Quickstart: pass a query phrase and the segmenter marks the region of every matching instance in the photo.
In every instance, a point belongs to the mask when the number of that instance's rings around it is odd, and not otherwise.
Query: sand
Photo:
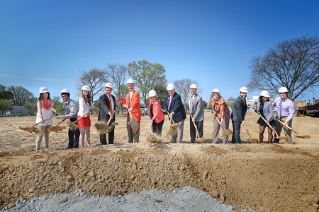
[[[233,144],[223,145],[221,129],[218,144],[212,144],[213,124],[213,118],[211,114],[205,114],[204,127],[204,135],[207,139],[206,143],[194,144],[190,142],[189,127],[190,129],[189,116],[185,122],[183,143],[179,144],[168,143],[170,139],[164,136],[169,128],[169,121],[165,120],[163,128],[163,143],[151,144],[146,140],[150,132],[149,117],[141,117],[140,143],[131,144],[127,143],[126,121],[124,117],[116,117],[119,125],[115,127],[115,144],[103,146],[99,145],[99,136],[93,127],[91,129],[91,148],[63,150],[68,144],[67,130],[57,133],[50,133],[50,151],[34,152],[36,135],[18,129],[19,126],[31,126],[34,122],[36,117],[6,117],[0,118],[0,130],[1,134],[0,143],[0,208],[6,207],[9,203],[14,204],[19,197],[25,198],[35,196],[69,193],[81,188],[89,195],[119,195],[119,189],[128,192],[139,192],[143,190],[158,189],[168,191],[172,189],[180,189],[190,186],[205,192],[229,205],[237,208],[239,204],[244,207],[267,211],[316,211],[319,203],[319,146],[317,130],[319,126],[318,120],[310,117],[296,117],[293,121],[293,128],[300,134],[310,135],[311,139],[293,138],[294,144],[286,144],[282,141],[278,144],[267,144],[267,133],[263,144],[253,144],[247,141],[248,136],[243,126],[241,130],[242,145]],[[259,117],[252,113],[247,113],[246,122],[251,134],[252,138],[258,137],[259,128],[257,122]],[[92,127],[97,121],[97,116],[91,116]],[[59,119],[53,118],[54,124],[58,123]]]

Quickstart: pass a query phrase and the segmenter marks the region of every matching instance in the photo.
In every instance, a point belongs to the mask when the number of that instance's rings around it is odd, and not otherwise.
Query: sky
[[[167,80],[169,84],[176,80],[186,78],[195,79],[202,90],[201,95],[204,101],[208,101],[212,90],[217,87],[225,99],[238,96],[240,87],[248,85],[250,71],[249,66],[252,58],[263,55],[267,49],[282,41],[306,35],[319,35],[319,0],[213,0],[107,0],[100,1],[96,0],[57,0],[53,1],[33,0],[0,0],[0,84],[7,86],[21,86],[38,96],[40,87],[44,86],[48,88],[52,96],[59,96],[62,89],[67,87],[71,92],[71,98],[77,100],[75,83],[82,71],[88,71],[93,68],[106,68],[108,63],[128,64],[133,61],[146,60],[152,63],[160,63],[165,67]],[[261,91],[248,92],[248,98],[252,99],[254,95],[259,95]],[[319,94],[312,94],[302,98],[319,98]]]

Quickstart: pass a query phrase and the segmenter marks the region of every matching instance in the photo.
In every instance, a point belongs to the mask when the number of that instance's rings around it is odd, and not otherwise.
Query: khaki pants
[[[277,133],[279,137],[283,127],[284,130],[285,136],[289,138],[288,139],[286,142],[291,144],[292,142],[291,130],[286,127],[284,127],[282,126],[284,125],[277,121],[276,122],[275,130]],[[284,123],[286,121],[287,117],[282,117],[278,119]],[[288,126],[291,127],[292,127],[292,121],[291,119],[288,123]],[[274,142],[279,143],[279,140],[275,138],[274,141]]]
[[[48,129],[52,126],[50,125],[44,126],[40,126],[38,125],[39,134],[38,134],[36,142],[36,150],[40,150],[40,147],[43,136],[44,138],[45,148],[48,148],[49,146],[49,134]]]
[[[216,143],[218,139],[219,129],[220,131],[220,125],[216,119],[217,118],[214,118],[213,125],[213,141],[211,142]],[[224,118],[224,122],[222,124],[224,128],[223,130],[222,128],[222,132],[224,132],[224,129],[229,129],[229,126],[230,114],[228,115]],[[223,144],[228,144],[228,136],[224,135],[223,136]],[[220,122],[221,119],[218,118]]]
[[[140,121],[137,121],[138,125],[139,123],[139,127],[137,131],[137,132],[134,133],[132,129],[129,121],[127,121],[127,125],[128,137],[128,142],[131,143],[139,143],[140,126]]]
[[[174,135],[173,134],[171,141],[169,142],[174,143],[181,143],[183,138],[184,121],[184,120],[183,120],[180,122],[177,123],[180,124],[176,129]]]

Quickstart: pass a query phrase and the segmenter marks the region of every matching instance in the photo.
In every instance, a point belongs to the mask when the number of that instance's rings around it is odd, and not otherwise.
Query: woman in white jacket
[[[80,133],[79,143],[81,148],[85,147],[84,146],[84,137],[86,137],[88,147],[91,147],[90,140],[90,130],[91,122],[89,114],[90,110],[92,110],[91,98],[90,93],[89,94],[90,89],[87,85],[83,85],[81,93],[82,93],[82,97],[79,98],[79,111],[77,115],[77,119],[82,118],[82,119],[77,122],[79,127]]]
[[[49,145],[49,134],[48,130],[52,125],[52,119],[45,121],[44,120],[49,118],[52,117],[52,109],[58,116],[58,114],[53,105],[54,103],[51,101],[50,96],[49,90],[45,87],[41,87],[39,90],[40,96],[38,99],[37,106],[37,114],[36,123],[42,122],[37,126],[40,133],[39,133],[37,137],[36,144],[36,151],[40,150],[40,145],[43,137],[44,137],[45,149],[45,151],[48,151]]]

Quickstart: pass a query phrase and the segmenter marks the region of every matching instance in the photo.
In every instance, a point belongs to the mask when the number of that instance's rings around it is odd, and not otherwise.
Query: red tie
[[[112,114],[113,113],[112,109],[112,105],[111,94],[109,97],[109,105],[110,113]]]

